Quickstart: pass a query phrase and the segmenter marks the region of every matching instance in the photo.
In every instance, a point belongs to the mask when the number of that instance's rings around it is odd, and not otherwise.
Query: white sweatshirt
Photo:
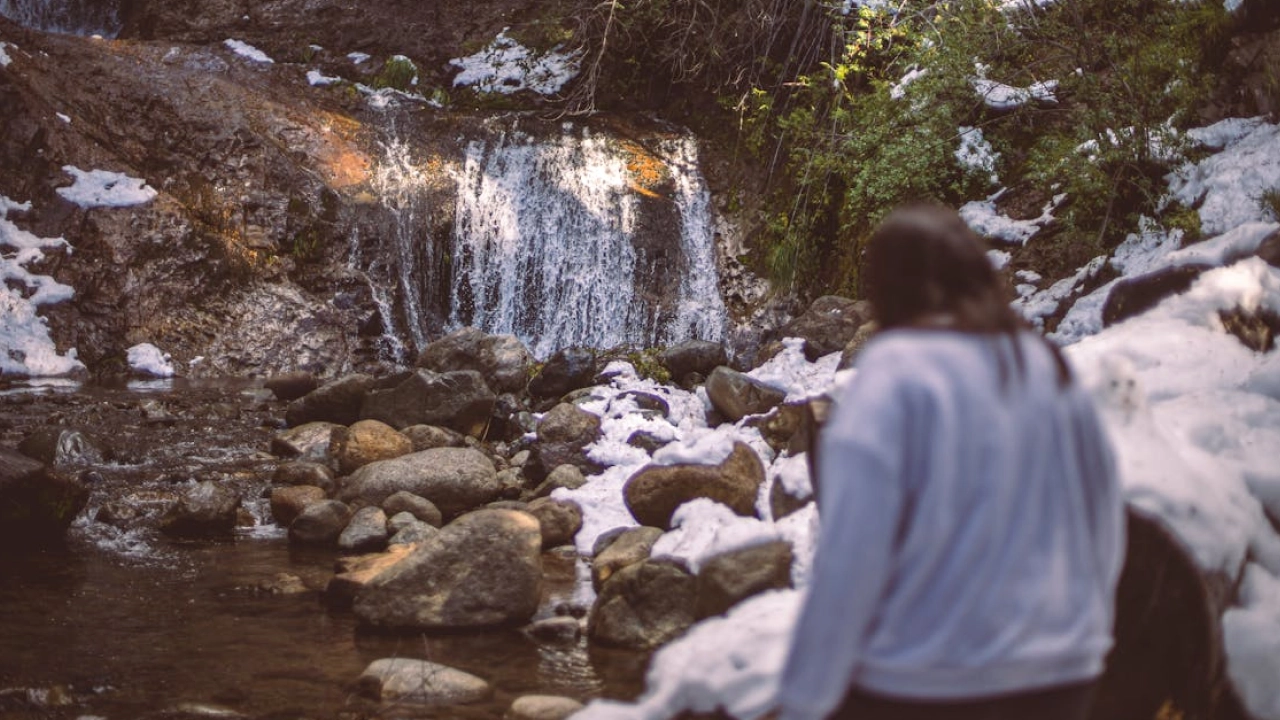
[[[882,333],[863,350],[855,377],[840,396],[820,442],[818,482],[821,528],[811,582],[782,681],[780,703],[784,720],[821,719],[837,707],[851,684],[872,693],[910,700],[972,700],[1087,680],[1098,676],[1111,643],[1115,590],[1124,551],[1124,513],[1112,453],[1088,394],[1076,384],[1059,389],[1055,362],[1042,341],[1027,332],[1020,337],[1024,367],[1019,372],[1010,337],[937,330],[895,330]],[[1001,380],[1001,355],[1007,378]]]

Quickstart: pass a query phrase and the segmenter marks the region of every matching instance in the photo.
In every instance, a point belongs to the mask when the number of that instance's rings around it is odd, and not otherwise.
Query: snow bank
[[[273,64],[275,61],[264,52],[257,48],[242,41],[228,38],[224,41],[224,45],[238,55],[254,62],[266,64]]]
[[[65,375],[84,368],[73,348],[64,355],[59,354],[49,334],[46,320],[38,315],[38,308],[69,300],[74,294],[74,289],[49,277],[31,272],[27,266],[44,259],[46,250],[71,251],[64,238],[42,238],[21,229],[7,217],[10,212],[30,210],[30,203],[18,203],[0,194],[0,375],[35,376],[52,376]]]
[[[99,170],[84,171],[72,166],[68,165],[61,168],[75,179],[71,186],[59,188],[55,191],[65,199],[83,208],[104,207],[125,207],[147,203],[156,197],[157,191],[146,184],[145,180],[130,177],[122,173]]]
[[[959,213],[969,227],[983,237],[1013,245],[1024,245],[1045,226],[1054,220],[1053,210],[1065,199],[1064,195],[1055,196],[1051,201],[1045,205],[1040,216],[1026,220],[1014,220],[997,212],[995,201],[1006,191],[1002,189],[984,200],[968,202],[959,209]]]
[[[489,46],[470,56],[449,60],[450,65],[461,69],[453,82],[454,86],[470,86],[483,93],[511,94],[523,90],[528,90],[544,95],[553,95],[578,73],[579,54],[575,52],[560,52],[560,45],[545,53],[538,53],[527,48],[507,36],[505,28]]]
[[[1189,132],[1188,136],[1209,148],[1221,148],[1219,152],[1197,163],[1187,163],[1167,177],[1171,196],[1187,207],[1198,207],[1202,232],[1207,236],[1216,235],[1246,223],[1280,219],[1268,216],[1261,200],[1262,191],[1280,189],[1280,125],[1268,124],[1262,118],[1224,120],[1206,128]]]
[[[143,343],[130,347],[127,351],[127,361],[130,368],[135,372],[159,378],[168,378],[174,376],[175,370],[169,354],[164,352],[154,345],[149,343]]]

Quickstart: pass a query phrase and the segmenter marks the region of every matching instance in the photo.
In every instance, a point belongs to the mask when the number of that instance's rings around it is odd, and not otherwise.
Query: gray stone
[[[289,402],[301,398],[317,389],[319,385],[318,379],[311,372],[301,371],[295,371],[272,376],[264,382],[264,388],[272,393],[278,400]]]
[[[540,498],[529,503],[526,511],[539,520],[542,536],[542,547],[546,549],[572,543],[575,536],[582,526],[582,511],[577,503],[571,501]]]
[[[587,481],[581,469],[574,465],[564,464],[557,467],[548,474],[546,478],[534,491],[535,497],[545,497],[551,494],[554,490],[562,488],[571,489],[577,489],[585,485]]]
[[[696,580],[690,573],[678,564],[663,560],[647,560],[622,568],[605,582],[590,615],[588,632],[591,639],[602,644],[635,649],[652,649],[673,640],[695,622]]]
[[[538,424],[537,430],[538,442],[534,447],[538,465],[544,473],[563,464],[574,465],[586,473],[598,472],[599,467],[585,457],[584,448],[598,439],[601,431],[601,420],[598,416],[569,403],[561,403],[545,414]]]
[[[432,706],[449,706],[480,702],[489,698],[493,691],[487,682],[471,674],[429,661],[403,658],[383,658],[370,664],[357,681],[358,694],[387,703],[409,703]]]
[[[330,456],[330,446],[334,430],[343,426],[330,422],[319,421],[302,424],[281,432],[271,442],[271,452],[278,457],[302,460],[326,465]]]
[[[319,421],[345,425],[350,425],[360,419],[360,409],[365,395],[375,384],[375,378],[364,374],[351,374],[327,383],[298,399],[291,402],[286,411],[286,423],[292,427]]]
[[[418,520],[438,528],[443,524],[443,518],[440,510],[431,501],[407,491],[398,491],[388,496],[381,505],[387,515],[393,517],[405,512],[409,513]]]
[[[289,539],[294,542],[312,544],[333,544],[350,521],[352,512],[349,506],[337,500],[323,500],[305,508],[289,526]]]
[[[507,715],[508,720],[565,720],[585,707],[582,703],[574,699],[556,696],[538,695],[527,695],[518,698],[514,701]]]
[[[18,547],[60,541],[70,524],[87,503],[90,491],[77,480],[52,470],[36,460],[6,448],[0,448],[0,540],[12,542]]]
[[[439,533],[439,529],[420,521],[416,521],[402,525],[392,536],[388,542],[388,546],[416,545],[424,542]]]
[[[837,296],[823,296],[814,301],[806,312],[781,327],[776,333],[777,338],[797,337],[805,340],[805,356],[811,362],[831,353],[841,351],[854,337],[862,325],[872,318],[870,304],[864,300],[853,300]]]
[[[696,585],[697,597],[694,615],[700,619],[727,612],[732,606],[751,596],[767,590],[791,587],[792,548],[789,542],[775,541],[720,554],[705,562],[698,573]]]
[[[361,500],[369,504],[379,505],[394,493],[404,490],[433,502],[447,519],[496,499],[502,490],[492,463],[484,453],[471,448],[436,448],[366,465],[345,479],[337,497],[346,501]]]
[[[464,447],[466,436],[452,429],[429,425],[412,425],[400,431],[411,440],[414,452],[443,447]]]
[[[333,472],[325,465],[316,462],[306,461],[291,461],[280,464],[272,476],[272,483],[276,485],[292,486],[297,485],[307,485],[322,488],[326,493],[332,491],[334,486]]]
[[[637,472],[626,482],[623,492],[627,507],[640,524],[669,529],[672,515],[679,506],[695,498],[708,498],[725,505],[741,516],[752,516],[755,512],[755,502],[760,486],[765,480],[764,466],[757,454],[745,443],[735,442],[730,454],[720,465],[648,465]]]
[[[728,363],[726,351],[722,344],[708,341],[694,339],[683,342],[665,349],[659,355],[660,362],[670,372],[672,379],[680,382],[693,372],[705,376],[715,368]]]
[[[379,420],[399,429],[421,424],[443,426],[471,436],[480,437],[484,432],[492,415],[496,397],[478,372],[468,370],[454,371],[442,374],[418,368],[401,383],[392,389],[370,391],[366,396],[361,411],[361,418]]]
[[[25,455],[46,464],[54,466],[101,464],[104,456],[92,438],[77,429],[58,427],[44,427],[31,432],[18,446],[19,451]]]
[[[531,395],[538,398],[553,398],[562,396],[570,392],[593,384],[596,373],[596,358],[593,350],[586,348],[566,348],[559,351],[547,360],[528,384],[528,389]]]
[[[541,534],[537,520],[524,512],[505,510],[482,510],[462,516],[416,547],[409,557],[375,577],[357,594],[353,609],[363,623],[377,627],[425,630],[448,630],[492,626],[525,622],[535,613],[541,596]]]
[[[179,497],[177,501],[160,521],[160,529],[167,534],[192,537],[231,533],[236,526],[239,497],[234,491],[213,481],[206,480],[186,489]]]
[[[419,355],[416,365],[441,373],[460,370],[474,370],[480,373],[489,387],[498,393],[523,391],[529,376],[528,372],[533,359],[526,347],[514,335],[490,335],[470,327],[465,327],[427,345]]]
[[[369,552],[382,549],[388,544],[387,516],[380,507],[369,506],[357,510],[346,527],[339,536],[337,543],[340,550],[348,552]]]
[[[712,406],[730,422],[735,422],[748,415],[765,413],[783,402],[786,396],[785,392],[765,384],[744,374],[723,366],[715,369],[707,379],[704,387]]]
[[[593,585],[598,592],[606,581],[614,574],[621,569],[648,559],[655,543],[664,534],[662,529],[654,527],[626,528],[614,537],[611,541],[597,552],[591,562],[591,569]]]

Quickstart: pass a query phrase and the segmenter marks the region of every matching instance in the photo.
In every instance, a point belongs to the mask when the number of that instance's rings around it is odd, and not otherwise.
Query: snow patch
[[[236,54],[253,62],[265,64],[273,64],[275,61],[264,52],[257,48],[242,41],[228,38],[224,41],[224,45]]]
[[[328,86],[342,81],[342,78],[323,75],[320,71],[312,69],[307,71],[306,76],[309,85],[314,86]]]
[[[1207,236],[1217,235],[1245,223],[1280,220],[1269,216],[1262,202],[1262,193],[1267,190],[1280,191],[1280,126],[1256,119],[1226,119],[1201,130],[1187,133],[1191,138],[1211,148],[1221,147],[1221,151],[1197,163],[1187,163],[1167,176],[1170,196],[1188,207],[1198,208],[1202,232]]]
[[[175,370],[169,354],[164,352],[154,345],[149,343],[143,343],[130,347],[127,351],[127,361],[130,368],[136,372],[158,378],[168,378],[174,376]]]
[[[1065,194],[1056,196],[1042,208],[1042,212],[1039,217],[1027,220],[1015,220],[999,213],[994,202],[1006,191],[1002,189],[985,200],[968,202],[959,209],[959,213],[969,227],[981,236],[1013,245],[1024,245],[1037,233],[1055,219],[1053,212],[1065,198]]]
[[[59,195],[82,208],[107,207],[126,207],[147,203],[156,197],[157,191],[146,184],[146,180],[130,177],[122,173],[95,169],[86,172],[68,164],[61,169],[74,178],[73,185],[55,190]]]
[[[999,159],[999,155],[985,138],[980,128],[961,126],[958,131],[960,140],[960,144],[955,153],[955,158],[961,167],[972,172],[986,174],[990,182],[994,185],[999,183],[999,179],[996,173],[996,164]]]
[[[544,95],[552,95],[559,92],[563,86],[577,74],[579,65],[579,54],[575,52],[560,52],[560,45],[544,53],[530,50],[506,35],[507,27],[485,48],[472,55],[450,60],[449,64],[461,69],[453,82],[454,86],[470,86],[483,93],[511,94],[523,90],[528,90]]]
[[[12,61],[6,50],[9,47],[14,47],[9,43],[0,41],[0,68],[9,66]]]

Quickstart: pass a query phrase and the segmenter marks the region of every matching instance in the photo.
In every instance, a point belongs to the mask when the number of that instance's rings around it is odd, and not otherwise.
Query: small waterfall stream
[[[114,38],[122,28],[119,16],[119,0],[0,0],[0,14],[21,25],[43,31],[82,35],[100,35]]]
[[[718,292],[707,190],[696,165],[697,146],[689,136],[642,144],[564,125],[559,136],[539,138],[514,130],[468,144],[460,173],[453,233],[451,323],[519,336],[537,357],[546,357],[562,348],[577,345],[600,347],[662,345],[693,338],[720,340],[725,327],[725,310]]]

